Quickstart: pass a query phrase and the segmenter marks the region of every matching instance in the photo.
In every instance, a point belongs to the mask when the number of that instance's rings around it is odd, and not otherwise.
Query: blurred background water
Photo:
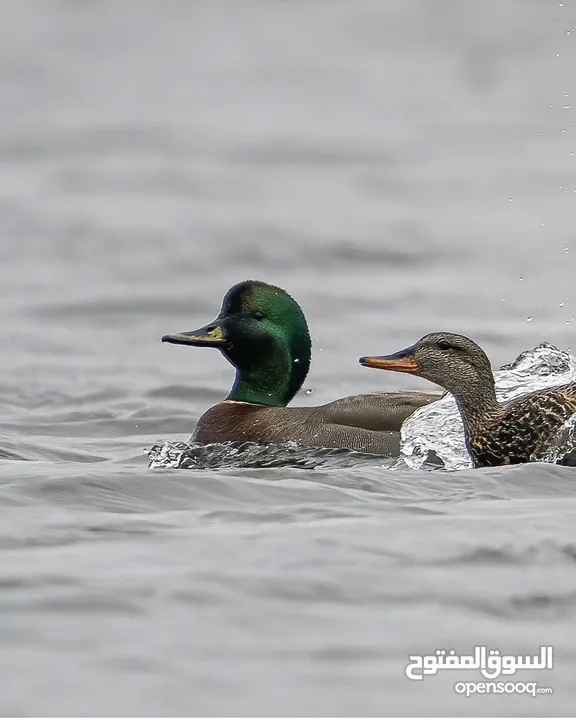
[[[462,331],[482,343],[497,367],[544,340],[566,349],[575,344],[576,136],[575,118],[576,0],[212,0],[5,0],[0,5],[0,319],[2,330],[0,446],[0,715],[137,714],[567,715],[575,708],[576,490],[572,469],[543,465],[456,473],[390,470],[377,461],[303,467],[149,471],[146,449],[161,440],[186,440],[201,412],[228,393],[233,369],[214,351],[162,346],[160,335],[212,320],[229,285],[251,277],[284,286],[304,307],[314,339],[313,367],[298,403],[315,404],[374,388],[428,388],[424,380],[362,370],[359,355],[397,351],[430,330]],[[450,647],[467,654],[475,643],[533,655],[540,645],[555,645],[555,670],[521,677],[555,688],[553,696],[460,696],[453,682],[482,678],[441,673],[420,683],[405,679],[408,656]]]

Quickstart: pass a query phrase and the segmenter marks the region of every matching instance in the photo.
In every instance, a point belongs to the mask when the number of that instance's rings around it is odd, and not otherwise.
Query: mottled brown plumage
[[[308,372],[311,355],[311,342],[305,317],[299,306],[283,289],[260,282],[246,281],[235,286],[228,291],[217,319],[200,330],[163,336],[162,340],[171,343],[218,348],[237,371],[234,385],[226,400],[209,409],[199,419],[192,440],[202,443],[237,441],[250,441],[258,443],[294,442],[306,447],[341,448],[388,456],[398,456],[400,440],[399,431],[403,420],[418,408],[437,399],[440,393],[379,393],[351,396],[318,407],[286,407],[302,386]]]
[[[424,337],[411,347],[389,356],[360,358],[360,363],[366,366],[416,374],[444,387],[454,395],[462,417],[467,448],[475,467],[515,464],[540,460],[549,448],[561,426],[576,412],[576,384],[570,384],[531,393],[503,404],[497,402],[493,373],[487,356],[479,346],[467,337],[448,333],[434,333]]]
[[[475,466],[491,466],[522,463],[536,461],[542,458],[562,425],[576,412],[576,385],[571,384],[531,393],[501,405],[498,413],[482,422],[474,413],[467,415],[468,448]]]

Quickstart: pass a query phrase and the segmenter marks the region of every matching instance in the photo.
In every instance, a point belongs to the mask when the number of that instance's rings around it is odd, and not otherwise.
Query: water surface
[[[461,331],[479,340],[498,366],[545,339],[564,349],[574,345],[575,193],[576,3],[533,0],[235,2],[7,0],[0,5],[0,316],[2,331],[0,506],[0,714],[100,714],[563,715],[574,711],[576,654],[572,640],[576,609],[576,486],[572,469],[543,465],[452,473],[390,470],[379,461],[296,467],[150,471],[145,450],[160,440],[185,441],[202,411],[228,393],[233,369],[214,351],[161,345],[161,335],[211,321],[228,286],[247,277],[278,283],[297,298],[309,319],[315,347],[312,371],[298,402],[309,405],[376,388],[425,388],[423,380],[361,369],[359,355],[392,352],[435,330]],[[555,670],[521,677],[554,688],[553,696],[459,696],[453,682],[481,678],[440,674],[415,684],[403,675],[408,656],[451,647],[468,654],[474,644],[499,648],[502,653],[536,653],[540,645],[555,646]]]

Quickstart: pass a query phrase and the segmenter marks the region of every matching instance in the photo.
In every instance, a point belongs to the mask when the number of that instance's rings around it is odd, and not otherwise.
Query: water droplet
[[[532,321],[532,317],[530,316],[529,315],[526,319],[527,322],[531,322]]]
[[[543,227],[546,226],[546,222],[545,221],[541,223],[542,228]]]
[[[561,131],[562,133],[566,133],[566,129],[564,127]]]
[[[554,107],[553,103],[552,105],[551,103],[549,106],[550,109],[553,109]]]
[[[509,199],[509,202],[513,202],[514,200],[513,196],[512,198],[511,196]]]
[[[564,106],[563,104],[562,109],[570,109],[571,105],[569,104],[565,105]]]
[[[523,275],[522,277],[521,275],[519,278],[520,281],[523,281],[524,279]]]
[[[571,35],[574,31],[573,29],[570,29],[566,31],[567,36],[568,35]]]
[[[311,389],[306,389],[305,392],[306,395],[311,395],[313,392],[313,390]]]
[[[560,304],[559,302],[559,307],[564,307],[564,303],[562,301]]]
[[[294,361],[294,363],[298,363],[300,362],[299,358],[295,358]]]
[[[560,53],[556,53],[556,57],[560,57]]]
[[[571,151],[570,154],[572,156],[575,154],[574,151]]]
[[[569,249],[570,248],[566,247],[565,246],[564,253],[568,253]]]
[[[568,97],[569,93],[568,92],[564,92],[563,95],[564,97]]]
[[[539,134],[540,136],[544,136],[544,132],[540,132]]]

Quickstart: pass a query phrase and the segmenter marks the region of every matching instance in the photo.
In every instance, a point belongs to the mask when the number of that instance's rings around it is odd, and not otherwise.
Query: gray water
[[[304,306],[315,345],[312,371],[298,402],[310,405],[373,389],[427,388],[422,380],[360,368],[359,355],[396,351],[434,329],[463,332],[480,341],[497,367],[544,340],[570,349],[576,332],[574,286],[576,255],[575,0],[231,0],[193,1],[3,0],[0,7],[0,320],[3,335],[0,386],[0,714],[13,714],[567,715],[575,708],[576,488],[573,469],[541,464],[483,471],[396,471],[374,461],[301,467],[150,470],[146,450],[158,442],[187,440],[200,414],[228,393],[233,370],[216,351],[161,345],[160,336],[212,320],[229,285],[246,278],[282,285]],[[416,683],[405,678],[408,656],[452,648],[466,655],[475,644],[530,655],[542,645],[554,645],[554,670],[515,675],[554,689],[553,696],[458,695],[454,682],[482,680],[476,672],[445,672]]]

